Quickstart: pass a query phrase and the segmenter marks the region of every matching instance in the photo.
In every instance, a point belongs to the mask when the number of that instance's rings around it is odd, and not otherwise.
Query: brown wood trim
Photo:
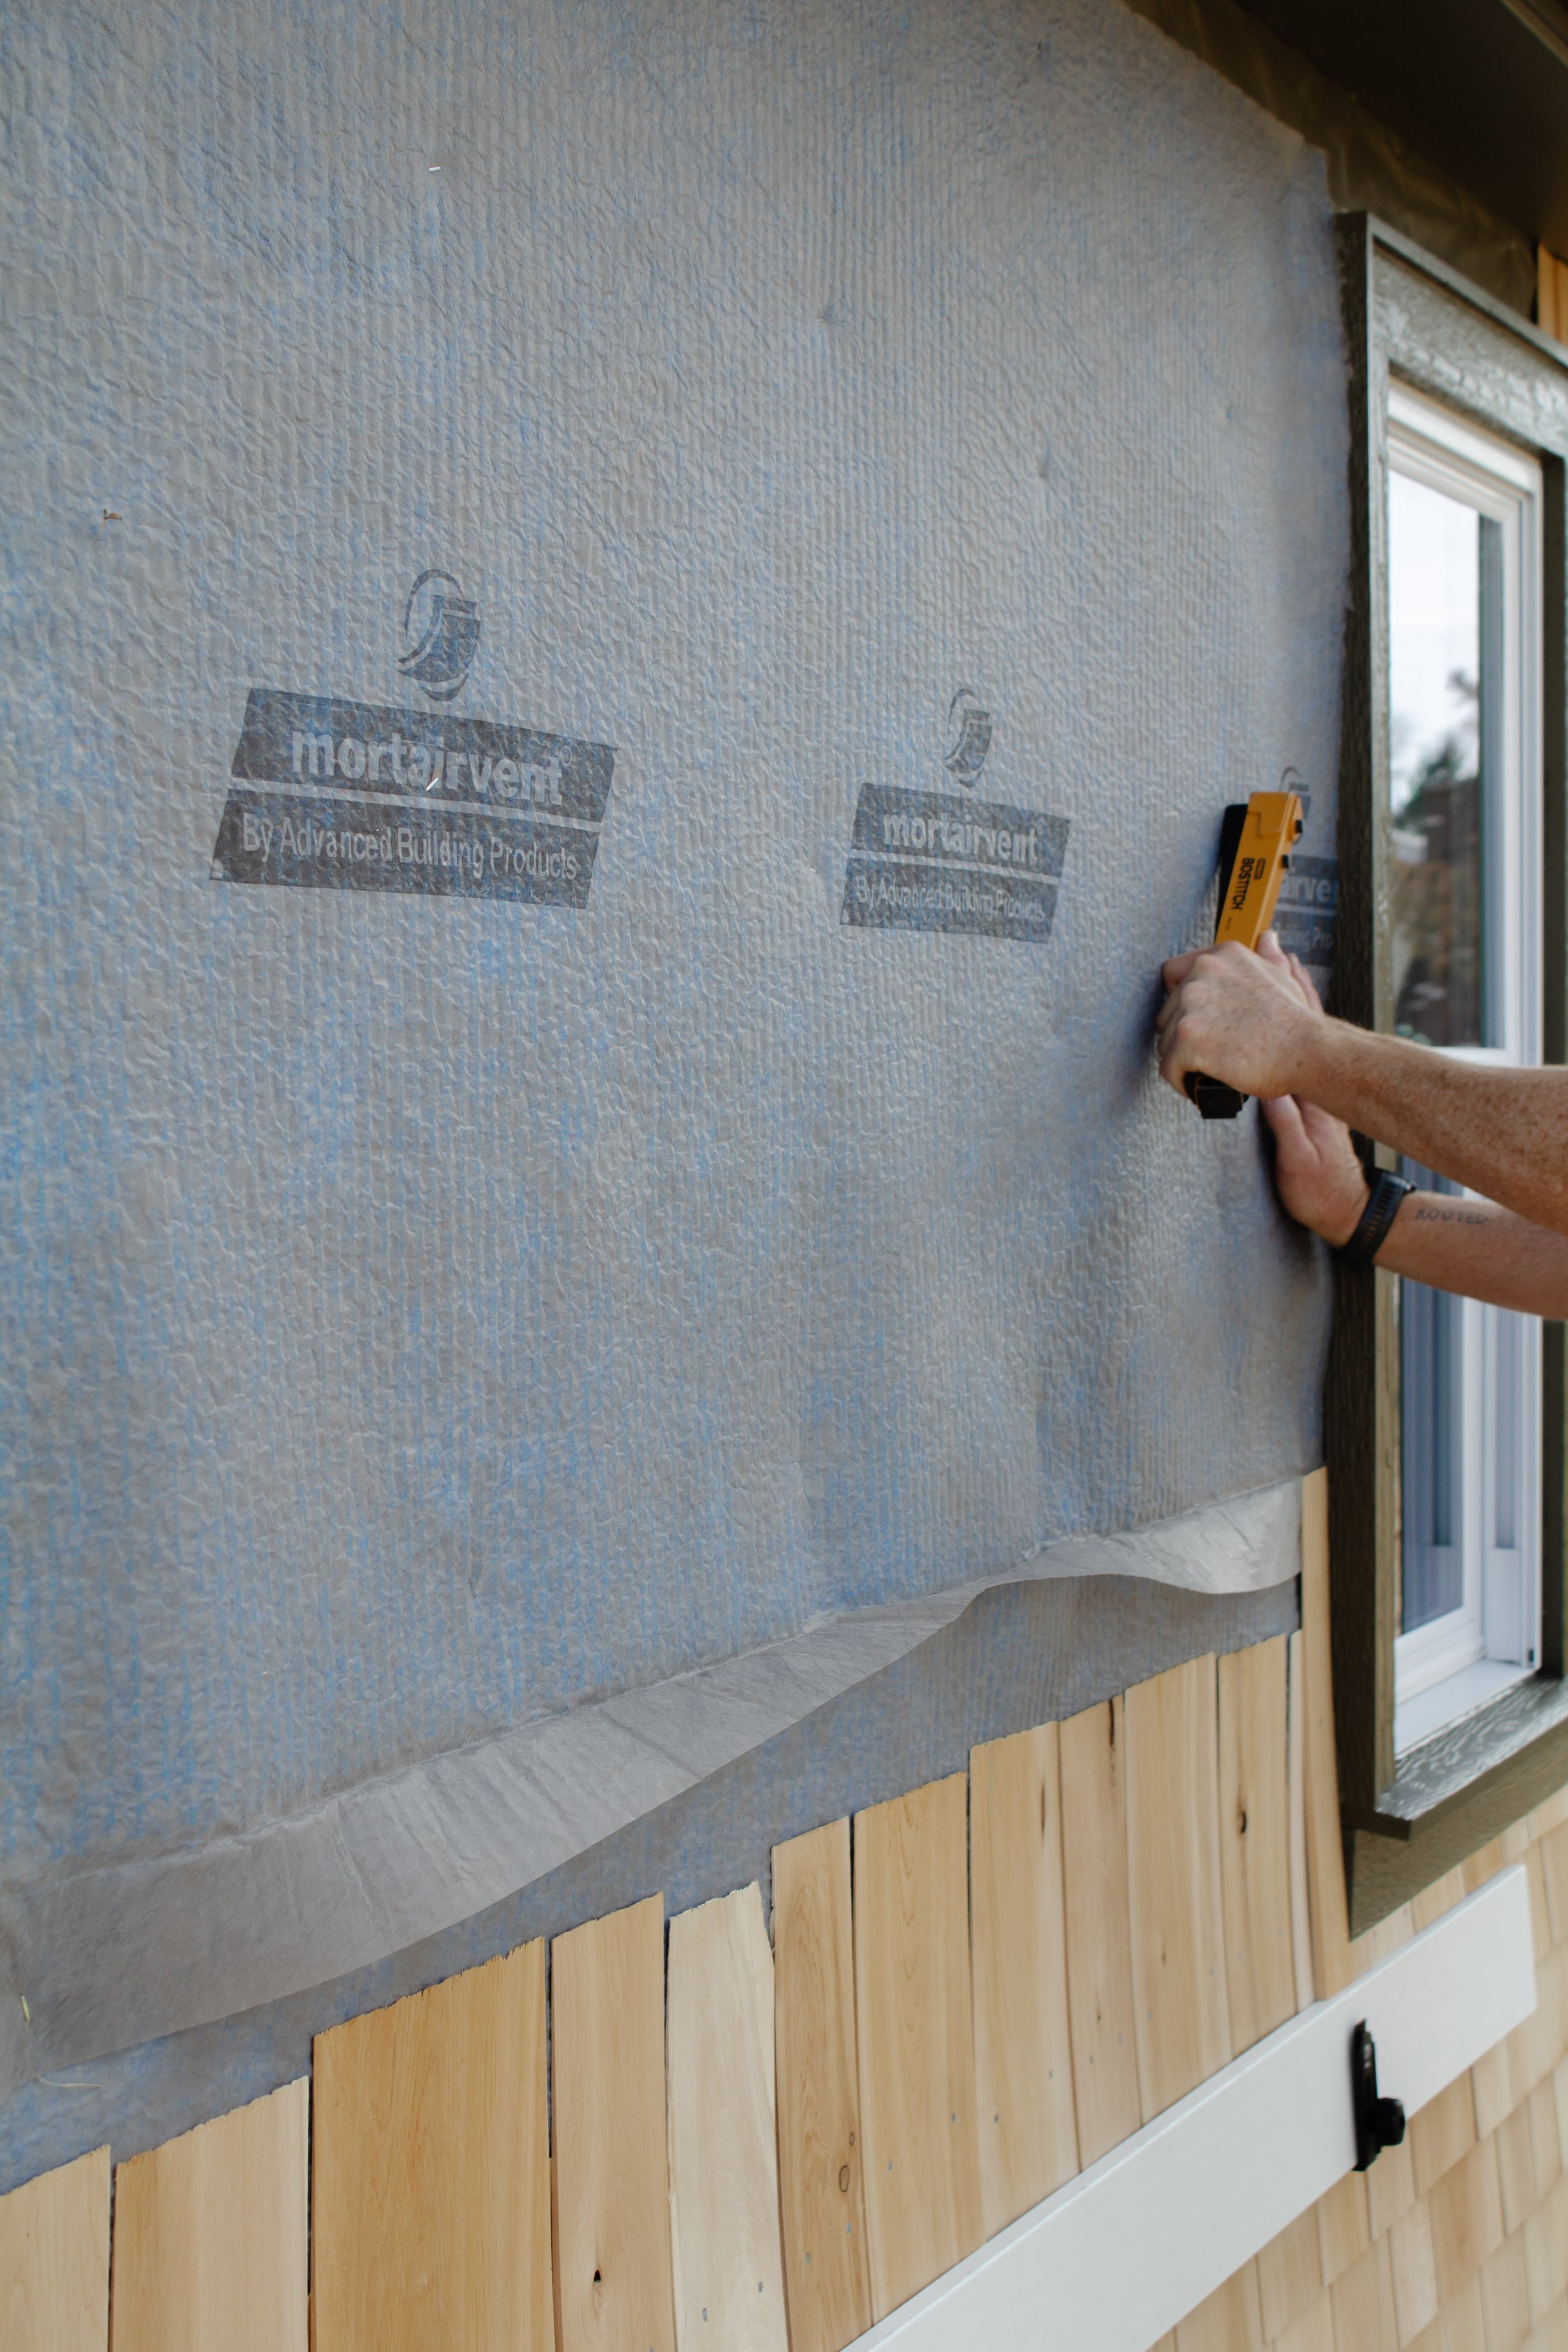
[[[1568,1722],[1563,1722],[1468,1787],[1447,1804],[1412,1827],[1407,1837],[1389,1836],[1361,1827],[1351,1829],[1346,1839],[1351,1935],[1357,1937],[1483,1847],[1568,1783]]]
[[[1398,1528],[1399,1406],[1396,1288],[1388,1276],[1335,1264],[1335,1311],[1325,1392],[1325,1445],[1330,1470],[1333,1657],[1342,1801],[1366,1811],[1394,1776],[1393,1645],[1395,1591],[1390,1569]],[[1387,362],[1376,335],[1373,226],[1364,215],[1338,223],[1341,280],[1349,356],[1351,576],[1345,608],[1344,675],[1337,825],[1341,886],[1331,1008],[1342,1017],[1373,1028],[1387,1018],[1391,995],[1386,827],[1378,822],[1378,777],[1386,772],[1386,560],[1385,425]],[[1371,1139],[1356,1138],[1369,1166],[1378,1156]]]
[[[1543,956],[1546,983],[1543,1009],[1543,1053],[1548,1063],[1568,1064],[1568,467],[1562,455],[1544,458],[1543,602]],[[1542,1591],[1542,1671],[1559,1677],[1568,1675],[1568,1334],[1560,1321],[1543,1328]]]
[[[1368,1027],[1375,1021],[1376,862],[1373,835],[1373,718],[1378,632],[1372,609],[1376,581],[1375,443],[1382,404],[1373,394],[1373,241],[1366,215],[1352,215],[1338,223],[1341,284],[1348,355],[1350,577],[1345,604],[1343,685],[1337,825],[1341,883],[1331,1010]],[[1383,1780],[1376,1746],[1379,1716],[1378,1563],[1391,1539],[1389,1480],[1378,1474],[1384,1433],[1375,1405],[1379,1318],[1374,1275],[1335,1264],[1335,1312],[1325,1385],[1325,1448],[1329,1469],[1333,1681],[1342,1803],[1373,1806]]]
[[[1364,213],[1342,215],[1347,220],[1365,223],[1370,240],[1460,299],[1468,307],[1546,358],[1562,363],[1562,337],[1552,335],[1539,320],[1533,322],[1519,310],[1496,297],[1473,279],[1441,260],[1378,215]],[[1539,304],[1540,250],[1538,247],[1537,292]]]

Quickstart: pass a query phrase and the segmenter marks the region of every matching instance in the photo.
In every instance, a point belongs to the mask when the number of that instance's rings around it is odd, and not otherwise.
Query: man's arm
[[[1330,1018],[1300,988],[1290,965],[1269,933],[1258,954],[1232,944],[1173,959],[1163,967],[1168,995],[1157,1023],[1162,1076],[1180,1093],[1186,1072],[1197,1070],[1262,1098],[1298,1096],[1418,1161],[1486,1195],[1535,1224],[1568,1234],[1568,1069],[1505,1070],[1471,1064]]]
[[[1568,1240],[1489,1202],[1417,1191],[1403,1202],[1377,1256],[1378,1265],[1436,1288],[1468,1296],[1502,1307],[1550,1318],[1568,1318]],[[1276,1180],[1283,1204],[1291,1215],[1338,1247],[1351,1237],[1367,1201],[1369,1188],[1345,1125],[1314,1103],[1287,1097],[1262,1104],[1276,1140]]]

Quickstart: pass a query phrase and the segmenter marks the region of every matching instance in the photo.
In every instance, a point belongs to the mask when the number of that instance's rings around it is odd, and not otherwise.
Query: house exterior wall
[[[246,1988],[257,2003],[405,1948],[478,1907],[454,1857],[494,1819],[547,1821],[556,1863],[713,1769],[912,1647],[988,1581],[1094,1570],[1261,1590],[1294,1573],[1292,1481],[1317,1460],[1328,1290],[1321,1255],[1279,1217],[1252,1122],[1209,1131],[1155,1082],[1148,1045],[1156,959],[1201,937],[1222,803],[1292,770],[1312,800],[1307,856],[1330,853],[1346,541],[1342,360],[1323,167],[1302,142],[1111,0],[990,6],[331,6],[174,5],[25,13],[9,26],[7,919],[6,1639],[0,1714],[0,1922],[11,2076],[228,2013],[225,1990],[270,1935],[283,1958]],[[497,1743],[538,1737],[523,1780],[489,1779]],[[827,1687],[797,1645],[843,1642]]]

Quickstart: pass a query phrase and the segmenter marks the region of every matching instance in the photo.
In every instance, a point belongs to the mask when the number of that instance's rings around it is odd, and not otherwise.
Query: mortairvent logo
[[[1068,819],[1005,803],[867,782],[860,786],[839,920],[846,926],[954,932],[1040,944],[1049,937],[1068,834]],[[960,687],[948,704],[944,770],[973,795],[993,742],[993,719],[973,688]]]
[[[613,775],[614,747],[502,721],[258,687],[251,688],[231,768],[232,782],[212,856],[215,880],[502,899],[585,907]],[[419,573],[403,604],[398,671],[431,703],[448,704],[467,683],[482,630],[478,607],[453,573],[433,567]]]

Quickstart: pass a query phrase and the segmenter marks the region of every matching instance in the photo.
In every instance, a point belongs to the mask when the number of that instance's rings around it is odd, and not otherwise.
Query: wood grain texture
[[[311,2194],[313,2352],[553,2352],[550,2245],[543,1943],[540,1941],[317,2036],[314,2048]]]
[[[1320,2297],[1322,2283],[1316,2210],[1310,2206],[1258,2252],[1257,2259],[1260,2301],[1260,2323],[1264,2339],[1272,2344]]]
[[[982,2221],[976,2137],[966,1868],[966,1777],[962,1773],[856,1815],[854,1829],[854,1917],[858,2072],[865,2151],[868,2263],[874,2315],[879,2319],[973,2251],[981,2240]]]
[[[1538,285],[1537,320],[1542,331],[1559,341],[1568,341],[1568,265],[1556,258],[1547,247],[1541,245],[1538,248]]]
[[[6,2352],[106,2352],[109,2325],[110,2167],[107,2146],[38,2178],[0,2198],[0,2343]]]
[[[1231,2060],[1219,1854],[1215,1661],[1211,1654],[1187,1663],[1135,1686],[1126,1694],[1126,1755],[1130,1922],[1138,2070],[1143,2120],[1149,2121]]]
[[[114,2352],[307,2352],[309,2290],[308,2163],[310,2084],[303,2079],[118,2166],[115,2178],[111,2326]]]
[[[1239,2054],[1296,2013],[1291,1913],[1288,1759],[1287,1635],[1222,1656],[1218,1663],[1219,1834],[1226,1982],[1233,2054]]]
[[[552,1949],[552,2044],[561,2352],[675,2352],[665,2093],[663,1897],[656,1896],[555,1938]]]
[[[1288,1653],[1288,1795],[1291,1920],[1296,2008],[1298,2013],[1311,2006],[1316,1997],[1312,1964],[1306,1814],[1304,1637],[1300,1629],[1289,1636]]]
[[[1414,1930],[1410,1907],[1406,1905],[1385,1916],[1362,1936],[1352,1939],[1350,1948],[1352,1975],[1360,1976],[1411,1939]]]
[[[1079,2160],[1087,2167],[1140,2127],[1142,2115],[1138,2084],[1131,1955],[1125,1778],[1125,1715],[1121,1696],[1069,1718],[1058,1727],[1069,2028]]]
[[[1335,1736],[1330,1586],[1328,1487],[1326,1472],[1320,1470],[1303,1479],[1301,1593],[1307,1854],[1313,1977],[1319,1998],[1331,1998],[1351,1981],[1352,1972],[1339,1796]]]
[[[849,1822],[843,1819],[774,1848],[773,1855],[776,2069],[781,2207],[790,2337],[793,2352],[837,2352],[871,2326],[856,2042]]]
[[[984,2228],[989,2237],[1038,2202],[1079,2169],[1068,2021],[1058,1727],[1053,1723],[975,1748],[971,1754],[970,1870],[977,2125]]]
[[[760,1889],[756,1884],[675,1917],[669,1927],[667,2002],[668,2102],[673,2284],[677,2340],[683,2352],[722,2345],[738,2352],[788,2352],[780,2231],[774,2083],[773,1961],[763,1919]]]

